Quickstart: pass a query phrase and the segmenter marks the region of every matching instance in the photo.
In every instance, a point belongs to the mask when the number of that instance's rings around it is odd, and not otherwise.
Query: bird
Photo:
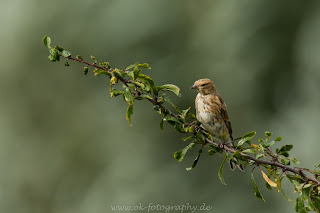
[[[222,143],[228,145],[233,145],[232,128],[227,109],[226,105],[219,93],[217,92],[216,87],[210,79],[200,79],[195,81],[191,89],[194,89],[198,91],[195,101],[196,115],[197,120],[201,123],[201,127],[205,129],[214,139],[218,139]],[[233,171],[235,168],[235,161],[238,162],[235,158],[230,160],[230,166]],[[240,170],[243,170],[243,166],[236,163]]]

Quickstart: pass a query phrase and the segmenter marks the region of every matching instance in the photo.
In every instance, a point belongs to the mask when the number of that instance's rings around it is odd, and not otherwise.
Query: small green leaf
[[[285,151],[282,151],[278,154],[285,156],[285,157],[289,157],[289,153]]]
[[[296,199],[295,204],[295,208],[296,212],[303,213],[307,213],[307,211],[305,207],[304,200],[302,197],[303,196],[300,196]]]
[[[246,149],[241,152],[246,153],[252,153],[257,154],[258,151],[255,149]]]
[[[88,67],[86,65],[84,68],[84,75],[87,75],[88,71]]]
[[[195,167],[197,164],[199,159],[202,152],[202,149],[200,149],[196,158],[193,162],[191,167],[185,169],[188,171],[192,170],[194,167],[195,169]]]
[[[190,139],[196,137],[192,135],[187,137],[182,138],[182,141],[186,141]]]
[[[272,135],[272,133],[268,131],[265,132],[265,136],[268,140]]]
[[[56,49],[52,48],[50,49],[49,50],[50,54],[48,58],[49,58],[49,60],[53,62],[61,60],[60,59],[59,51]]]
[[[280,190],[280,191],[282,195],[287,201],[292,202],[292,201],[285,193],[283,189]]]
[[[210,149],[217,153],[219,153],[223,151],[219,148],[212,145],[209,145]]]
[[[275,141],[281,141],[282,139],[282,137],[280,136],[276,138]]]
[[[299,165],[301,163],[295,158],[290,158],[290,159],[294,164]]]
[[[126,118],[128,121],[130,126],[132,126],[131,121],[131,116],[133,113],[133,105],[129,105],[127,109]]]
[[[210,149],[209,151],[208,149],[208,154],[209,156],[213,156],[216,152],[214,150]]]
[[[118,90],[112,89],[111,87],[110,91],[110,95],[111,97],[115,97],[119,95],[123,94],[123,92]]]
[[[51,38],[46,35],[45,35],[43,39],[43,42],[45,46],[49,49],[53,48],[49,45],[51,45]]]
[[[124,77],[124,73],[120,70],[118,69],[114,69],[113,72],[115,76],[119,78],[123,78]]]
[[[91,55],[90,58],[95,61],[96,61],[96,57]]]
[[[169,98],[165,98],[166,103],[167,102],[176,109],[177,112],[181,114],[182,113],[180,109],[173,103],[171,101]]]
[[[135,80],[135,77],[133,71],[127,71],[128,76],[133,80]]]
[[[125,70],[129,70],[137,66],[139,63],[138,62],[133,64],[132,64],[128,66]]]
[[[264,152],[264,148],[261,143],[260,145],[259,143],[259,148],[261,152]]]
[[[83,60],[83,57],[79,55],[76,55],[76,59]]]
[[[266,182],[265,184],[266,186],[269,190],[273,190],[273,188]]]
[[[265,201],[261,193],[260,192],[259,188],[256,182],[255,182],[253,173],[251,173],[251,178],[255,194],[256,197],[260,199],[264,202],[265,202]]]
[[[135,80],[134,84],[139,87],[143,90],[144,90],[145,86],[144,84],[136,81]]]
[[[178,96],[180,91],[180,88],[175,85],[171,84],[166,84],[164,85],[155,87],[158,89],[156,90],[165,90],[170,91],[174,93]]]
[[[164,130],[163,126],[164,122],[164,119],[161,119],[160,125],[160,129],[163,130]]]
[[[63,50],[62,53],[63,58],[64,57],[68,57],[72,55],[71,54],[69,51]]]
[[[137,67],[135,67],[133,71],[134,79],[136,79],[140,74],[142,70]]]
[[[220,180],[223,185],[227,185],[224,179],[223,174],[223,170],[224,164],[228,157],[226,156],[222,162],[220,167],[219,170],[218,175]]]
[[[95,76],[101,75],[104,74],[110,76],[111,76],[111,73],[107,71],[99,69],[96,69],[93,71]]]
[[[193,143],[191,143],[187,146],[183,148],[184,149],[178,151],[174,153],[174,158],[178,160],[180,163],[184,158],[184,157],[188,150],[192,148],[195,144],[196,143],[191,142]]]
[[[187,117],[191,108],[190,106],[188,109],[182,110],[182,115],[185,119]]]
[[[66,60],[64,65],[66,66],[70,66],[69,62],[67,61],[69,60]]]
[[[144,94],[143,94],[138,96],[135,98],[139,100],[146,99],[150,100],[153,98],[148,95]]]
[[[285,145],[281,147],[280,152],[283,151],[290,151],[293,147],[293,145]]]
[[[314,196],[313,199],[313,204],[316,210],[317,209],[319,213],[320,209],[320,197],[318,196]]]
[[[246,142],[248,141],[256,135],[256,133],[257,132],[254,131],[250,132],[243,136],[242,137],[238,143],[237,146],[241,146]]]
[[[127,88],[125,88],[125,91],[123,93],[124,98],[126,102],[130,105],[133,105],[133,97],[129,89]]]
[[[137,64],[138,67],[142,67],[146,68],[151,69],[149,65],[150,64],[144,63],[142,64]]]
[[[290,165],[290,161],[283,157],[279,157],[282,158],[280,160],[282,164],[286,165]]]
[[[151,88],[155,87],[154,86],[154,83],[152,79],[148,76],[143,74],[139,74],[141,75],[137,76],[137,79],[139,79],[146,83],[148,83]]]

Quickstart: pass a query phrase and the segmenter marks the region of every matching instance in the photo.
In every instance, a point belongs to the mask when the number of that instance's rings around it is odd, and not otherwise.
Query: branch
[[[189,149],[197,146],[199,150],[197,156],[188,171],[195,168],[204,149],[209,147],[208,154],[211,156],[217,153],[223,153],[224,159],[220,167],[218,174],[222,183],[226,185],[223,176],[223,166],[226,160],[241,167],[253,166],[252,172],[257,167],[259,167],[268,188],[277,187],[279,192],[281,192],[285,199],[290,200],[285,194],[281,186],[284,172],[291,183],[292,182],[298,194],[295,204],[296,211],[305,212],[308,210],[316,210],[320,211],[320,178],[320,164],[316,166],[314,170],[297,167],[291,168],[290,163],[299,164],[298,160],[289,157],[289,152],[293,147],[293,145],[284,145],[280,148],[276,148],[276,153],[273,153],[271,147],[280,142],[282,137],[271,140],[272,133],[265,131],[265,139],[258,139],[258,145],[250,142],[257,132],[250,132],[234,141],[239,140],[236,146],[231,146],[221,143],[216,143],[211,136],[200,126],[195,115],[190,112],[191,107],[185,110],[181,110],[171,102],[165,92],[169,91],[179,95],[180,89],[176,86],[172,84],[167,84],[160,86],[156,86],[154,82],[148,75],[142,74],[142,68],[150,69],[149,65],[145,63],[136,63],[131,65],[124,69],[111,68],[108,62],[98,63],[95,57],[91,56],[93,64],[83,60],[81,56],[72,57],[71,53],[58,46],[50,47],[51,39],[46,35],[43,40],[44,45],[48,48],[50,53],[49,60],[53,62],[59,61],[62,56],[66,59],[65,65],[69,66],[68,60],[73,60],[94,68],[93,72],[96,77],[105,73],[110,79],[110,94],[112,98],[121,95],[128,105],[126,117],[130,125],[133,112],[134,101],[139,100],[146,100],[152,104],[154,109],[163,116],[159,125],[162,130],[164,121],[172,126],[175,131],[184,134],[189,134],[189,136],[182,139],[183,141],[192,140],[186,147],[174,153],[174,156],[179,162],[183,160]],[[252,182],[256,197],[264,201],[257,184],[254,179],[253,173],[251,173]],[[121,91],[113,88],[119,81],[123,83]],[[176,112],[172,112],[169,108],[165,106],[165,103],[172,105]],[[267,176],[260,167],[264,167],[269,173]],[[307,171],[315,176],[313,178],[302,171]],[[88,67],[85,67],[85,75],[88,71]],[[276,183],[271,180],[272,176]]]

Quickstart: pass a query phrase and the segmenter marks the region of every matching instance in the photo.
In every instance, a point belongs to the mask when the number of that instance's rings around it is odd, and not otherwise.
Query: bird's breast
[[[198,121],[202,124],[202,125],[211,135],[216,137],[220,137],[223,135],[227,134],[227,129],[225,125],[224,121],[221,115],[220,114],[219,109],[217,105],[214,101],[210,101],[206,99],[202,96],[197,96],[196,103],[196,111]]]

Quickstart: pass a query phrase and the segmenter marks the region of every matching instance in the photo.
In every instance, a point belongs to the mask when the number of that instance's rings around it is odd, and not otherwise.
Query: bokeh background
[[[319,125],[320,115],[319,81],[320,77],[320,1],[269,1],[255,0],[241,1],[235,0],[171,1],[139,0],[77,1],[1,0],[0,15],[1,70],[0,87],[1,102],[0,107],[0,212],[31,213],[111,212],[111,205],[146,205],[150,203],[168,205],[200,205],[204,204],[212,206],[211,212],[294,212],[293,203],[286,202],[276,190],[270,191],[265,188],[261,174],[256,170],[256,179],[266,200],[266,204],[255,198],[251,184],[249,167],[245,173],[238,171],[232,172],[225,168],[225,179],[228,185],[223,187],[218,178],[217,173],[222,158],[202,156],[195,170],[188,172],[184,169],[190,165],[197,152],[190,152],[182,164],[173,159],[173,153],[185,145],[177,134],[167,125],[164,132],[159,129],[160,117],[148,102],[136,102],[132,128],[125,119],[126,104],[120,98],[111,99],[108,90],[108,79],[104,76],[97,78],[90,73],[84,77],[81,64],[71,63],[71,67],[64,67],[62,63],[53,63],[47,60],[48,53],[42,42],[43,36],[47,34],[53,39],[53,43],[64,47],[75,55],[79,54],[89,60],[89,55],[95,55],[100,60],[109,61],[113,67],[123,68],[136,61],[149,63],[153,69],[147,73],[159,84],[172,83],[181,87],[182,97],[170,96],[183,109],[194,105],[195,92],[188,89],[198,78],[209,78],[213,80],[228,106],[235,137],[253,130],[257,131],[260,138],[268,130],[284,137],[283,143],[294,144],[292,155],[301,161],[301,166],[311,168],[320,161]],[[294,199],[293,188],[285,184],[289,196]]]

